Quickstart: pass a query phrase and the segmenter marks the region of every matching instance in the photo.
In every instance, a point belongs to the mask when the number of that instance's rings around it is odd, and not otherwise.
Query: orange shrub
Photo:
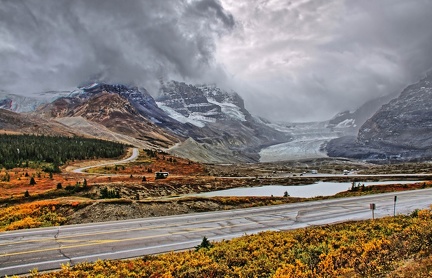
[[[58,211],[58,209],[61,205],[58,201],[44,200],[2,208],[0,208],[0,231],[21,229],[48,226],[55,226],[63,224],[66,222],[66,217],[62,216]]]
[[[65,266],[60,272],[36,274],[32,277],[199,277],[314,277],[385,277],[391,273],[395,273],[396,277],[407,277],[399,267],[412,259],[423,261],[430,266],[432,239],[432,221],[430,221],[431,210],[424,210],[413,216],[399,216],[380,219],[346,223],[281,232],[264,232],[213,244],[211,249],[202,248],[198,251],[164,254],[156,256],[146,256],[140,259],[115,261],[98,261],[94,263],[82,263],[73,267]],[[414,268],[410,267],[406,270],[410,277],[426,277],[417,275]],[[418,273],[430,275],[431,267],[421,267]]]

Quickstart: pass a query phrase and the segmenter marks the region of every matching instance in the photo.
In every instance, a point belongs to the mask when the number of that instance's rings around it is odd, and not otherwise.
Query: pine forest
[[[124,153],[126,146],[119,143],[97,139],[77,137],[59,137],[28,135],[12,135],[0,134],[0,168],[11,169],[15,167],[28,167],[32,164],[45,162],[54,166],[53,169],[70,160],[82,160],[98,158],[113,158],[118,157]]]

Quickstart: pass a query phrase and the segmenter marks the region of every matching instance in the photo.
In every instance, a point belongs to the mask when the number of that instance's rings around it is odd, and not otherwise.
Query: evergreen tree
[[[31,185],[35,185],[36,183],[35,179],[33,178],[35,177],[31,177],[29,184]]]
[[[102,157],[105,158],[114,158],[123,154],[126,146],[119,143],[95,139],[75,137],[57,137],[47,136],[25,135],[10,135],[0,134],[0,165],[8,169],[20,166],[24,161],[25,167],[46,161],[54,166],[48,168],[54,172],[60,172],[59,165],[67,161],[79,159],[79,160]]]
[[[196,252],[197,251],[203,248],[208,249],[209,249],[214,246],[210,243],[210,241],[205,237],[207,236],[204,236],[201,243],[195,247]]]

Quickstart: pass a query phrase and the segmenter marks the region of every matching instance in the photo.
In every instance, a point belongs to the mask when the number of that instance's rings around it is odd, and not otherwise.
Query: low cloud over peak
[[[197,78],[209,68],[214,68],[215,40],[233,28],[235,19],[215,0],[187,1],[167,0],[137,1],[133,0],[120,2],[116,1],[94,0],[90,1],[82,0],[25,1],[3,0],[0,7],[0,58],[2,62],[0,66],[0,86],[4,90],[16,93],[26,94],[49,90],[56,90],[72,88],[94,76],[98,76],[110,82],[132,83],[142,85],[162,77],[177,76],[183,78]]]
[[[278,0],[256,0],[246,1],[224,0],[224,5],[235,17],[239,24],[235,31],[223,38],[219,44],[218,58],[235,79],[239,89],[247,84],[250,97],[246,97],[246,104],[254,112],[273,119],[292,121],[325,120],[346,109],[355,109],[371,98],[399,92],[404,86],[421,78],[425,71],[432,67],[432,57],[429,53],[432,49],[432,2],[427,0],[410,1],[400,0],[361,1],[349,0],[300,0],[287,2]],[[271,96],[262,101],[264,95]]]
[[[368,1],[346,0],[151,0],[147,1],[131,0],[121,2],[110,0],[50,0],[38,1],[0,0],[0,90],[21,94],[30,94],[50,90],[71,89],[93,78],[106,82],[132,84],[145,87],[155,93],[159,78],[213,83],[236,90],[245,100],[246,107],[253,113],[273,120],[296,121],[326,120],[341,111],[355,109],[372,98],[400,92],[405,86],[420,79],[427,69],[432,68],[432,28],[432,2],[428,0],[388,0]]]

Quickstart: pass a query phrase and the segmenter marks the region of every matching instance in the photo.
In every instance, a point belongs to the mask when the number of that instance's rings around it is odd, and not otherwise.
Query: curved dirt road
[[[132,153],[132,155],[128,158],[122,160],[116,161],[107,162],[99,164],[83,167],[72,170],[73,173],[83,173],[84,171],[89,169],[92,168],[110,165],[118,164],[122,164],[133,161],[138,157],[139,153],[139,152],[138,148],[133,148]]]

